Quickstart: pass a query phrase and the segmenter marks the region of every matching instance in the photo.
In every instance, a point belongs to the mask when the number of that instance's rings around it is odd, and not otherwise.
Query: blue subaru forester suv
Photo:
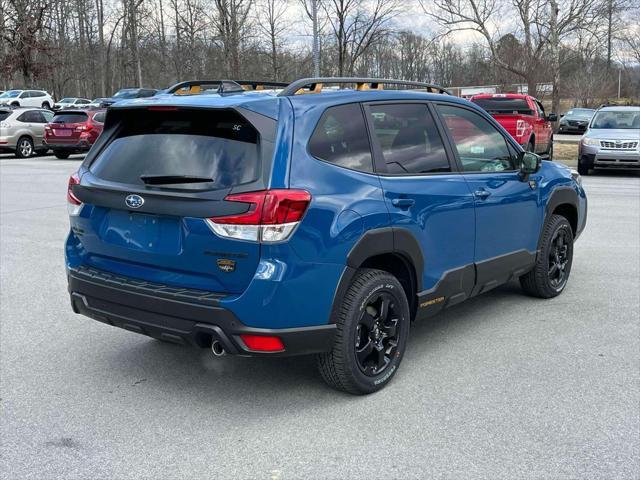
[[[333,387],[356,394],[371,393],[387,385],[397,370],[404,354],[412,320],[423,318],[517,278],[526,293],[543,298],[555,297],[565,288],[571,268],[574,241],[586,226],[587,201],[578,175],[566,167],[525,152],[491,116],[473,104],[432,85],[381,79],[317,78],[285,84],[224,81],[181,82],[160,96],[119,103],[108,110],[104,131],[69,184],[67,193],[71,227],[65,249],[72,310],[102,322],[166,341],[211,348],[215,354],[259,355],[266,356],[316,354],[322,377]],[[395,84],[406,90],[381,89]]]

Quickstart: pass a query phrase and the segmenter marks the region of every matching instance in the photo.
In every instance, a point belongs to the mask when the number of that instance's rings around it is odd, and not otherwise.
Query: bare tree
[[[285,23],[284,16],[287,11],[287,0],[260,0],[257,4],[256,20],[259,30],[268,40],[270,48],[269,56],[271,67],[271,73],[274,80],[280,79],[279,52],[283,42],[282,36],[287,29],[287,24]]]
[[[560,70],[560,44],[563,39],[582,27],[591,20],[596,4],[596,0],[571,0],[563,3],[561,8],[556,0],[512,0],[502,3],[497,0],[435,0],[432,5],[420,0],[423,10],[446,29],[445,34],[460,31],[474,31],[483,39],[491,54],[493,61],[500,67],[521,76],[527,83],[530,95],[536,95],[538,75],[546,60],[546,56],[550,53],[554,92],[553,109],[557,110],[559,106]],[[509,33],[522,44],[522,55],[517,62],[509,61],[500,53],[499,42],[505,33]],[[500,32],[493,27],[505,23],[510,26],[509,32]],[[500,22],[502,18],[512,18],[513,22]]]
[[[322,4],[332,29],[336,44],[337,54],[337,75],[353,74],[357,62],[367,50],[378,43],[390,33],[390,21],[397,13],[398,6],[395,0],[328,0]]]
[[[226,71],[231,78],[239,78],[240,74],[240,51],[248,25],[249,14],[253,4],[253,0],[215,0],[216,10],[216,14],[213,20],[217,30],[218,37],[222,45],[226,66]]]

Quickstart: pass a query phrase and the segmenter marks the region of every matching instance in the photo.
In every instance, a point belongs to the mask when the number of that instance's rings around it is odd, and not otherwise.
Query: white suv
[[[54,105],[53,97],[45,91],[39,90],[10,90],[0,94],[0,105],[18,106],[25,107],[33,107],[49,109]]]

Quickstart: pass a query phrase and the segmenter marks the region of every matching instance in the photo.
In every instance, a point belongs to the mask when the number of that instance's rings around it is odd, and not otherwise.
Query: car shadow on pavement
[[[248,398],[260,398],[261,405],[275,408],[284,401],[292,408],[291,399],[296,397],[305,403],[299,408],[309,408],[309,402],[320,405],[326,397],[341,397],[355,401],[359,398],[332,390],[325,385],[317,371],[314,356],[274,358],[252,358],[232,356],[214,357],[210,350],[175,345],[141,337],[139,341],[128,343],[129,347],[104,349],[101,360],[106,362],[103,369],[118,373],[123,384],[160,389],[164,395],[177,396],[191,405],[195,402],[202,401],[204,405],[233,405],[246,402]],[[520,302],[523,295],[518,284],[514,282],[458,305],[433,317],[413,324],[405,363],[424,362],[424,357],[431,347],[436,347],[446,333],[448,341],[454,341],[456,336],[468,334],[469,329],[478,327],[479,318],[484,317],[486,321],[492,317],[491,312],[502,302]]]

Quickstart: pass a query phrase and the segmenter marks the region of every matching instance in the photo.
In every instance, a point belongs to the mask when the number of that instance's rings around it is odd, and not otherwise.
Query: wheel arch
[[[543,220],[538,242],[538,251],[540,251],[542,239],[544,232],[544,226],[550,217],[554,214],[561,215],[567,219],[571,226],[574,237],[578,234],[579,204],[578,193],[571,187],[566,186],[554,189],[550,195],[546,205],[544,218]]]
[[[424,258],[418,241],[410,231],[400,228],[386,227],[367,231],[355,244],[347,255],[346,268],[342,275],[334,296],[331,318],[335,318],[342,299],[358,269],[363,268],[372,268],[385,271],[395,276],[402,285],[408,300],[413,318],[417,309],[417,293],[422,290],[422,277],[424,266]]]

